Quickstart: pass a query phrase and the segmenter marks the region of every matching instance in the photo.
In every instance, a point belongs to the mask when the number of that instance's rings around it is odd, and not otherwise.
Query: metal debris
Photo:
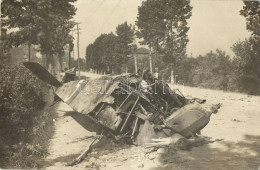
[[[56,94],[76,111],[87,115],[98,124],[100,124],[104,127],[105,131],[104,135],[114,138],[116,140],[122,140],[140,145],[151,142],[153,139],[172,136],[178,134],[186,138],[189,138],[197,133],[209,123],[211,114],[216,111],[219,107],[215,107],[212,111],[208,111],[200,107],[207,101],[196,98],[190,100],[186,98],[177,90],[170,89],[168,85],[155,80],[145,79],[143,77],[133,74],[127,74],[129,75],[113,76],[103,76],[97,79],[74,81],[66,83],[57,89]],[[145,87],[143,85],[145,81]]]
[[[185,98],[179,90],[173,90],[166,84],[153,78],[151,75],[143,75],[127,74],[115,76],[102,76],[98,78],[67,82],[62,85],[47,73],[45,77],[41,67],[41,79],[58,87],[55,93],[60,99],[76,111],[86,115],[93,120],[96,124],[100,124],[103,128],[103,135],[111,138],[141,145],[155,141],[162,141],[158,138],[167,138],[173,136],[174,140],[176,136],[184,138],[189,138],[195,135],[209,123],[211,114],[217,112],[221,105],[216,105],[209,110],[207,110],[202,107],[206,101],[197,98],[189,99]],[[33,67],[33,73],[37,72],[35,64],[26,63],[25,66],[30,69]]]

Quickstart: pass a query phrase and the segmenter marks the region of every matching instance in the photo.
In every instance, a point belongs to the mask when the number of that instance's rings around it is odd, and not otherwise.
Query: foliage
[[[260,94],[260,37],[260,1],[249,1],[243,0],[244,4],[243,9],[239,13],[246,18],[247,26],[247,30],[252,33],[251,37],[243,41],[239,41],[233,45],[232,49],[235,53],[234,64],[235,68],[234,73],[235,77],[237,77],[236,82],[239,88],[239,91],[242,91],[253,94]]]
[[[194,72],[192,72],[192,81],[193,85],[198,86],[209,88],[224,90],[227,90],[228,80],[228,76],[231,70],[231,66],[232,66],[231,62],[230,57],[220,50],[216,50],[216,52],[215,53],[211,52],[202,57],[202,56],[198,57],[198,61],[200,61],[194,67]]]
[[[139,29],[138,37],[144,39],[143,42],[158,51],[163,55],[163,59],[169,63],[176,65],[178,58],[185,55],[186,51],[186,46],[188,42],[187,31],[188,33],[189,28],[187,25],[187,21],[191,16],[191,12],[192,8],[190,5],[190,1],[176,0],[147,0],[142,3],[142,6],[138,8],[138,15],[136,24]]]
[[[116,50],[118,54],[120,57],[120,62],[117,64],[126,64],[128,59],[127,55],[131,54],[133,46],[132,45],[134,38],[134,31],[132,25],[128,25],[127,22],[123,22],[125,23],[118,25],[116,29],[117,39]]]
[[[27,43],[30,44],[40,45],[41,52],[47,56],[47,68],[50,64],[54,66],[53,56],[55,55],[61,57],[64,53],[64,45],[71,43],[72,36],[68,34],[75,24],[71,19],[75,15],[76,9],[71,3],[75,2],[77,0],[64,0],[60,1],[54,0],[12,0],[4,0],[1,4],[1,16],[2,22],[4,27],[15,30],[14,32],[9,33],[5,46],[11,47],[12,45],[16,46]]]
[[[247,29],[252,32],[253,36],[254,35],[260,36],[260,10],[260,1],[257,0],[253,1],[243,0],[244,4],[243,8],[240,12],[240,14],[246,18],[247,24]]]
[[[42,87],[42,83],[40,82],[30,73],[24,67],[20,66],[16,66],[5,65],[1,64],[1,77],[0,83],[1,81],[0,106],[0,111],[2,115],[6,116],[10,116],[10,118],[15,118],[15,116],[20,116],[24,114],[24,120],[17,120],[18,121],[22,121],[18,123],[22,123],[27,118],[26,113],[31,112],[36,108],[40,108],[44,105],[43,100],[43,94],[39,89]],[[21,115],[17,115],[17,113],[21,113]],[[33,105],[35,107],[30,107]],[[16,122],[16,118],[15,121]]]
[[[93,44],[88,45],[86,49],[86,54],[87,68],[90,69],[90,68],[96,70],[100,72],[112,73],[112,71],[116,73],[121,73],[121,69],[122,65],[126,65],[128,60],[128,56],[134,51],[132,51],[134,46],[132,43],[133,43],[134,35],[134,31],[132,25],[128,25],[126,21],[124,23],[117,26],[116,31],[116,35],[112,33],[106,34],[102,34],[98,37],[96,39]]]
[[[108,33],[110,34],[102,34],[96,39],[94,43],[89,45],[86,50],[86,54],[87,68],[89,69],[91,68],[100,71],[108,71],[107,68],[112,68],[114,65],[113,61],[114,61],[116,54],[116,36],[112,33]]]
[[[93,68],[94,64],[95,61],[93,55],[94,57],[94,51],[95,53],[94,49],[94,45],[93,44],[89,44],[86,49],[86,51],[85,58],[87,62],[86,63],[86,69],[88,70],[92,68]]]
[[[228,90],[229,82],[229,78],[232,68],[232,61],[228,55],[224,52],[220,50],[216,50],[215,52],[209,52],[203,56],[199,56],[195,58],[189,57],[184,57],[180,60],[179,60],[174,73],[176,77],[177,83],[183,83],[186,85],[208,88],[223,90]],[[172,69],[169,67],[161,71],[162,76],[164,79],[168,79],[170,75]]]
[[[244,41],[239,41],[232,46],[232,49],[235,55],[232,59],[228,56],[222,51],[218,50],[215,52],[210,52],[205,55],[194,58],[185,57],[177,58],[175,68],[175,74],[178,74],[177,80],[181,80],[183,82],[187,85],[224,90],[236,91],[243,92],[250,94],[260,94],[260,57],[259,18],[259,7],[260,1],[244,1],[244,7],[239,13],[246,18],[247,24],[247,29],[252,32],[252,36]],[[169,67],[161,71],[164,78],[168,78],[172,69]]]
[[[260,72],[259,68],[260,64],[260,48],[259,50],[260,42],[260,38],[254,37],[249,37],[251,38],[244,40],[246,41],[239,41],[233,45],[232,50],[234,51],[235,55],[233,65],[234,63],[234,72],[236,79],[236,83],[238,86],[239,91],[247,92],[252,94],[256,94],[259,89],[260,81]]]
[[[138,14],[136,24],[140,30],[136,33],[139,38],[143,38],[142,44],[144,44],[152,46],[158,45],[158,42],[163,40],[159,40],[160,37],[161,39],[165,36],[165,32],[166,28],[163,18],[165,8],[164,10],[163,4],[161,1],[155,0],[148,0],[142,2],[142,6],[138,7]]]
[[[45,107],[46,99],[45,93],[47,93],[49,88],[29,72],[25,67],[18,65],[8,65],[3,61],[0,65],[0,80],[1,84],[0,89],[0,161],[1,168],[31,168],[37,166],[37,159],[38,159],[47,154],[42,143],[45,141],[44,137],[49,131],[43,129],[52,119],[51,113],[38,111]],[[41,138],[35,143],[33,143],[37,138]]]
[[[174,73],[176,77],[177,83],[184,84],[185,85],[199,87],[215,89],[219,90],[230,91],[242,92],[250,94],[259,94],[258,89],[260,83],[257,77],[259,75],[257,71],[258,65],[255,61],[256,57],[255,52],[252,47],[252,44],[255,43],[252,38],[248,40],[236,43],[232,48],[235,54],[234,58],[231,59],[225,52],[217,49],[215,52],[210,52],[202,56],[202,55],[195,58],[191,57],[184,57],[180,60],[179,60]],[[163,79],[167,80],[170,76],[170,73],[172,69],[169,67],[165,69],[162,69],[160,73]]]

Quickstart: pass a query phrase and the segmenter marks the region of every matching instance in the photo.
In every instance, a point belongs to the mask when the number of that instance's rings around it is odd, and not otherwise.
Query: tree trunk
[[[127,64],[125,68],[125,73],[128,73],[128,69]]]
[[[69,43],[69,55],[68,66],[69,68],[68,69],[72,68],[71,67],[71,53],[70,48],[71,48]]]
[[[151,49],[151,44],[149,47],[149,60],[150,68],[150,72],[153,73],[152,66],[152,62]]]
[[[60,76],[60,70],[61,68],[59,56],[57,54],[53,55],[49,55],[51,54],[47,55],[46,56],[46,67],[50,73],[54,76],[59,80],[61,79]]]
[[[55,54],[54,57],[54,69],[55,77],[59,80],[61,80],[60,73],[62,67],[61,66],[61,57],[59,55]]]
[[[48,54],[46,54],[46,63],[45,61],[46,66],[45,66],[50,73],[53,74],[53,59],[52,55]]]
[[[156,63],[158,60],[158,37],[156,38],[156,42],[155,49],[156,47],[155,52],[154,65],[154,67],[158,67],[157,63]]]
[[[137,63],[136,52],[134,55],[134,60],[135,70],[136,75],[138,71]]]
[[[175,84],[175,81],[174,72],[175,71],[171,70],[171,84]]]

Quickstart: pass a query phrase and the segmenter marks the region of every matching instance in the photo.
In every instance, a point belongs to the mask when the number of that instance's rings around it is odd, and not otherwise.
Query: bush
[[[235,54],[234,61],[233,60],[234,70],[234,74],[236,78],[236,82],[238,87],[239,92],[244,92],[250,94],[258,94],[259,96],[260,88],[260,66],[259,68],[260,62],[260,48],[259,50],[260,42],[260,37],[253,37],[253,36],[243,41],[239,41],[232,46],[232,49]]]
[[[35,145],[31,145],[31,141],[35,138],[33,131],[39,122],[48,119],[50,113],[44,113],[38,111],[43,109],[45,105],[45,93],[48,92],[48,86],[39,80],[28,70],[22,65],[12,65],[0,63],[0,80],[1,84],[0,89],[0,152],[2,151],[4,153],[0,153],[0,167],[19,168],[33,167],[36,166],[28,163],[33,161],[27,161],[28,155],[33,155],[37,154],[42,153],[42,147]],[[36,125],[35,123],[36,119],[38,121]],[[38,153],[33,150],[38,150]],[[43,120],[42,116],[45,116]]]
[[[232,59],[221,50],[217,50],[214,52],[210,52],[203,56],[198,56],[197,58],[193,58],[185,57],[175,68],[175,72],[178,76],[176,79],[183,80],[185,85],[214,89],[219,90],[239,92],[247,93],[248,94],[259,95],[260,91],[260,71],[258,62],[260,62],[259,53],[255,49],[256,44],[260,45],[260,40],[252,39],[251,39],[236,43],[232,48],[236,54]],[[169,70],[167,73],[168,77],[170,73]]]
[[[47,86],[41,82],[34,76],[24,67],[20,65],[13,65],[15,66],[7,65],[3,65],[2,63],[0,71],[0,80],[1,84],[0,91],[0,106],[1,120],[7,120],[3,123],[7,123],[11,125],[11,126],[16,125],[20,126],[14,126],[11,130],[17,130],[16,128],[28,126],[31,122],[30,123],[30,118],[33,114],[35,110],[43,108],[45,103],[44,100],[43,90],[42,87]]]

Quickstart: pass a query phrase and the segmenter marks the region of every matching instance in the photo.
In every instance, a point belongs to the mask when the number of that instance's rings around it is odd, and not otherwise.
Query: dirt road
[[[96,134],[90,131],[94,128],[89,120],[87,120],[81,115],[74,112],[65,104],[61,103],[55,108],[59,116],[55,122],[55,134],[50,142],[49,149],[50,154],[46,159],[45,164],[47,168],[70,168],[105,169],[162,169],[242,169],[256,169],[260,168],[260,97],[246,95],[235,93],[228,93],[219,91],[195,88],[185,87],[184,92],[188,98],[195,97],[206,99],[209,104],[213,104],[222,103],[222,107],[216,115],[212,115],[210,123],[201,131],[202,135],[216,139],[224,139],[219,141],[201,146],[195,147],[188,151],[169,149],[162,149],[149,153],[147,149],[139,146],[131,146],[127,145],[121,146],[116,145],[106,139],[104,139],[98,144],[90,155],[81,163],[72,167],[66,167],[65,165],[87,148],[93,139],[89,137]]]

